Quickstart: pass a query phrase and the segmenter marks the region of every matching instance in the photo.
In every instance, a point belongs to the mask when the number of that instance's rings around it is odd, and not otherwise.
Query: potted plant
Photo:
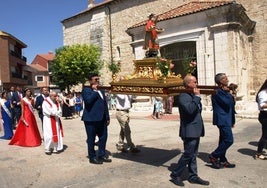
[[[113,80],[115,80],[116,76],[116,75],[120,70],[120,62],[119,60],[116,64],[113,60],[112,62],[108,64],[108,69],[111,71]]]

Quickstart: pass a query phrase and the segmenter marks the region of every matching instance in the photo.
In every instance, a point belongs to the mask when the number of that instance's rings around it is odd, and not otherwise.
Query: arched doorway
[[[197,62],[196,56],[197,58],[196,47],[196,42],[194,41],[188,41],[186,42],[179,42],[166,45],[161,47],[160,49],[161,57],[172,60],[174,67],[172,70],[175,74],[176,75],[181,74],[182,78],[187,74],[187,69],[192,59],[193,60]],[[177,99],[176,101],[177,96],[175,96],[174,99],[174,106],[177,107]],[[196,76],[197,78],[197,74],[196,72]]]

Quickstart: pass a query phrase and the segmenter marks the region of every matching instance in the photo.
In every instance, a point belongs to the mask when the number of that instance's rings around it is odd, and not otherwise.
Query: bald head
[[[191,88],[192,89],[197,87],[197,81],[195,76],[190,75],[186,75],[184,78],[183,83],[185,88]]]
[[[51,91],[49,95],[51,100],[55,102],[56,102],[58,94],[56,93],[58,92],[52,91]]]

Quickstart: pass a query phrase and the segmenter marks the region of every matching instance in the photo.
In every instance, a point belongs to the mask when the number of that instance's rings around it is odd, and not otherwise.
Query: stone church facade
[[[214,75],[220,72],[224,72],[228,75],[230,82],[238,84],[238,93],[244,107],[244,101],[254,100],[255,92],[266,79],[266,58],[267,54],[265,49],[267,45],[266,25],[267,21],[267,1],[263,0],[256,0],[252,2],[247,0],[231,1],[227,0],[223,1],[203,1],[177,0],[107,0],[99,4],[93,4],[93,1],[89,1],[88,8],[84,11],[62,21],[63,27],[64,46],[79,43],[92,43],[98,45],[102,52],[102,59],[107,63],[112,61],[117,62],[121,62],[121,74],[131,74],[134,68],[133,63],[133,59],[141,59],[145,56],[142,48],[144,35],[144,25],[148,15],[152,13],[159,15],[158,26],[166,30],[158,36],[161,48],[161,55],[174,60],[176,69],[176,73],[179,73],[183,60],[183,55],[186,53],[193,56],[197,59],[198,69],[198,80],[200,85],[214,85]],[[106,66],[103,67],[101,80],[103,84],[108,84],[111,79],[111,75]],[[208,3],[203,7],[203,2]],[[199,8],[200,4],[203,8]]]

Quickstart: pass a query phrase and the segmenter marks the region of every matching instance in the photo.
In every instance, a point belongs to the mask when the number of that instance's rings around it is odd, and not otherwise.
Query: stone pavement
[[[121,153],[117,151],[115,145],[118,140],[119,126],[114,115],[114,111],[111,112],[111,123],[109,126],[109,135],[107,145],[107,151],[113,161],[102,165],[93,165],[88,162],[86,146],[86,136],[83,124],[79,118],[71,120],[63,120],[64,130],[65,135],[64,139],[65,151],[59,154],[45,155],[43,144],[39,147],[28,148],[8,145],[8,141],[0,140],[0,188],[86,188],[91,187],[104,188],[114,188],[119,187],[134,188],[153,187],[168,188],[177,187],[169,181],[170,170],[175,167],[176,162],[180,158],[183,148],[181,139],[178,137],[179,123],[178,109],[174,109],[174,115],[164,115],[162,119],[156,120],[152,119],[150,112],[131,112],[131,120],[132,138],[137,147],[141,149],[141,152],[136,154],[130,153]],[[206,136],[201,139],[198,159],[198,166],[199,176],[210,181],[210,187],[219,188],[240,188],[247,188],[251,187],[256,188],[261,188],[266,187],[266,177],[267,161],[255,160],[252,157],[257,147],[257,142],[261,133],[260,126],[256,118],[251,118],[247,119],[237,118],[237,126],[233,129],[235,142],[227,154],[229,161],[234,163],[238,166],[233,169],[213,169],[206,163],[208,154],[217,147],[218,137],[218,131],[216,127],[211,124],[212,115],[211,112],[204,112],[203,115],[205,123]],[[198,185],[194,185],[185,180],[185,187],[203,187]]]

